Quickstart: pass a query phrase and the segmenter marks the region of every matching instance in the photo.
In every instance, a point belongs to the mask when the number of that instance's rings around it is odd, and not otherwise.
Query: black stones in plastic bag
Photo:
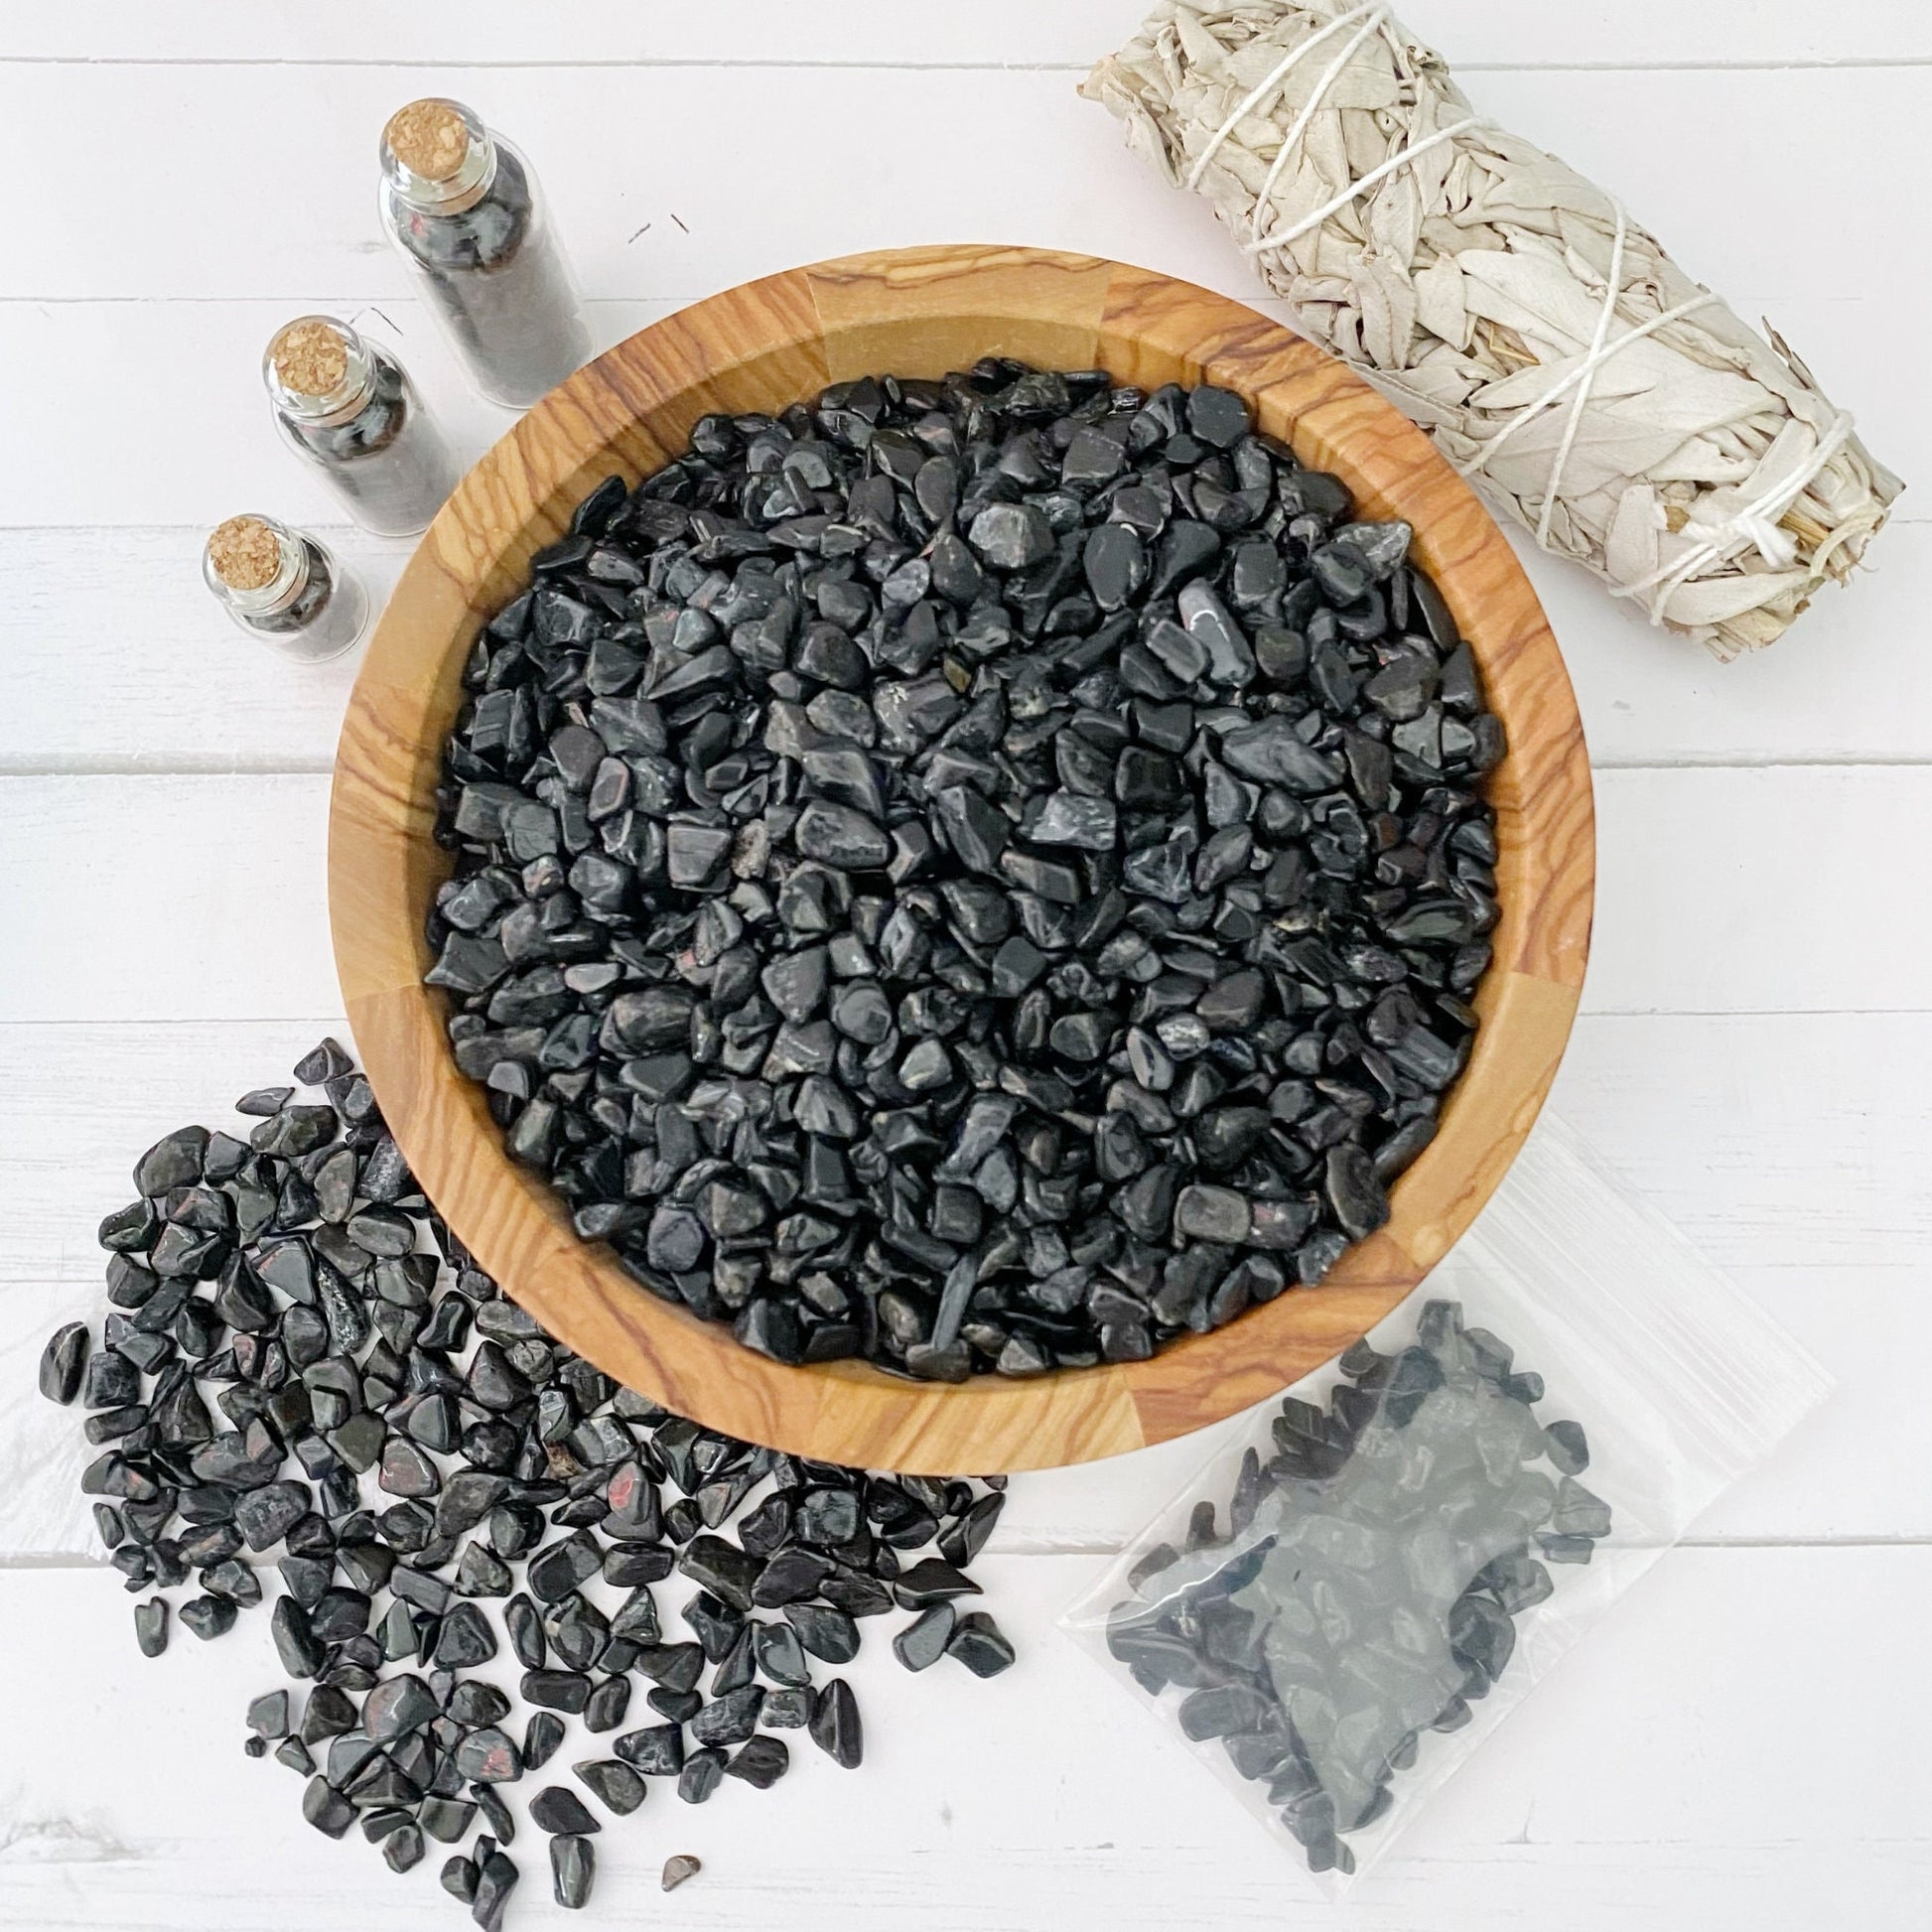
[[[1210,1500],[1198,1503],[1184,1554],[1166,1544],[1142,1557],[1106,1617],[1106,1648],[1149,1695],[1173,1694],[1176,1725],[1191,1741],[1221,1740],[1234,1771],[1259,1785],[1315,1871],[1354,1869],[1348,1836],[1373,1824],[1392,1806],[1392,1787],[1428,1731],[1457,1729],[1508,1669],[1516,1647],[1516,1619],[1552,1594],[1552,1543],[1581,1563],[1611,1527],[1611,1509],[1563,1468],[1587,1452],[1578,1424],[1537,1420],[1543,1381],[1516,1365],[1510,1347],[1484,1328],[1464,1325],[1460,1305],[1442,1299],[1423,1305],[1410,1344],[1386,1355],[1362,1341],[1343,1354],[1327,1408],[1291,1396],[1273,1419],[1271,1456],[1249,1449],[1237,1473],[1224,1537]],[[947,1648],[974,1668],[993,1655],[990,1630],[966,1644],[965,1618]]]

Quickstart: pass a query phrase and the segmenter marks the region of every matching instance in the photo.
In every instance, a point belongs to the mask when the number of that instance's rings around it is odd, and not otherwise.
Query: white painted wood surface
[[[307,518],[382,591],[407,550],[353,534],[266,431],[253,365],[272,327],[304,309],[344,312],[399,347],[456,440],[476,454],[508,420],[467,394],[373,229],[368,161],[383,114],[425,89],[470,97],[535,156],[607,343],[700,294],[810,257],[892,241],[1002,237],[1119,253],[1247,297],[1245,271],[1197,205],[1155,184],[1073,82],[1135,25],[1132,0],[753,0],[309,6],[101,4],[0,10],[0,169],[21,182],[0,288],[0,1926],[325,1931],[461,1923],[425,1871],[408,1882],[299,1827],[291,1775],[240,1756],[240,1703],[277,1676],[262,1620],[145,1663],[76,1494],[77,1432],[26,1390],[43,1335],[98,1293],[93,1229],[147,1139],[269,1079],[339,1017],[321,895],[326,776],[352,663],[304,673],[256,652],[211,610],[194,575],[200,531],[241,506]],[[1932,803],[1932,514],[1914,489],[1853,592],[1827,595],[1774,651],[1723,668],[1614,608],[1580,574],[1530,558],[1576,677],[1598,771],[1602,880],[1594,966],[1556,1105],[1839,1376],[1843,1388],[1550,1683],[1342,1914],[1367,1929],[1563,1928],[1923,1928],[1932,1913],[1932,1678],[1922,1633],[1932,1587],[1932,928],[1921,854]],[[1321,1924],[1284,1857],[1065,1646],[1054,1617],[1212,1448],[1199,1440],[1122,1461],[1019,1481],[986,1581],[1024,1664],[987,1688],[947,1668],[909,1679],[874,1644],[856,1673],[873,1730],[867,1772],[848,1780],[807,1746],[780,1792],[688,1811],[666,1795],[603,1834],[599,1916],[712,1928],[1160,1929]],[[1480,105],[1603,179],[1745,315],[1768,314],[1908,480],[1932,477],[1932,389],[1922,375],[1932,12],[1913,1],[1414,0],[1407,17],[1447,51]],[[705,1877],[661,1902],[655,1867],[678,1849],[706,1857]],[[553,1924],[532,1858],[515,1922]]]

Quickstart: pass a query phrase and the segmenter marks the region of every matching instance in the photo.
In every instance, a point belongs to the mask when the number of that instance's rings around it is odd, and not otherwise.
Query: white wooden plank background
[[[1443,1925],[1734,1927],[1829,1924],[1855,1899],[1861,1926],[1919,1926],[1932,1866],[1901,1715],[1932,1692],[1925,1647],[1899,1657],[1848,1638],[1847,1617],[1900,1614],[1932,1586],[1932,1557],[1912,1548],[1835,1551],[1826,1589],[1813,1554],[1789,1549],[1685,1550],[1646,1581],[1586,1651],[1561,1668],[1387,1864],[1351,1894],[1341,1922],[1379,1932]],[[728,1789],[699,1812],[656,1790],[638,1813],[600,1834],[601,1890],[584,1922],[797,1932],[1042,1932],[1071,1924],[1188,1932],[1333,1922],[1332,1908],[1307,1899],[1273,1845],[1051,1627],[1061,1600],[1095,1579],[1096,1559],[1005,1557],[984,1564],[1005,1615],[1036,1635],[1022,1665],[987,1687],[950,1668],[911,1679],[880,1651],[851,1670],[874,1726],[863,1771],[846,1775],[806,1744],[782,1786],[765,1796]],[[278,1675],[259,1616],[207,1650],[181,1638],[162,1662],[125,1661],[127,1610],[106,1579],[46,1570],[19,1574],[0,1606],[8,1656],[44,1657],[49,1628],[117,1662],[73,1671],[14,1670],[0,1680],[0,1719],[11,1736],[100,1739],[0,1771],[0,1811],[15,1822],[0,1866],[0,1922],[103,1932],[178,1925],[231,1932],[298,1923],[308,1932],[463,1924],[424,1873],[398,1883],[363,1846],[334,1846],[290,1822],[298,1788],[291,1772],[241,1755],[240,1699]],[[696,1852],[708,1868],[670,1904],[657,1895],[656,1870],[671,1851]],[[511,1923],[561,1925],[536,1879],[525,1876]],[[195,1782],[169,1775],[192,1751]]]
[[[538,160],[605,342],[739,279],[848,248],[935,238],[1002,237],[1122,254],[1247,298],[1253,288],[1199,206],[1153,183],[1073,82],[1136,23],[1123,0],[750,0],[308,6],[100,4],[0,12],[0,169],[45,191],[15,197],[0,294],[0,1925],[252,1932],[295,1915],[312,1930],[460,1923],[425,1872],[408,1882],[299,1827],[293,1777],[238,1752],[240,1702],[276,1676],[260,1617],[220,1644],[142,1661],[77,1500],[72,1423],[24,1393],[42,1337],[97,1293],[92,1229],[146,1139],[272,1077],[339,1016],[321,896],[326,777],[352,663],[304,673],[256,653],[211,611],[194,575],[202,529],[244,505],[309,519],[383,591],[407,549],[352,534],[268,435],[253,368],[268,333],[299,310],[332,309],[397,345],[465,454],[480,453],[508,419],[468,395],[372,228],[367,161],[383,114],[425,89],[471,98]],[[1601,881],[1593,970],[1556,1106],[1838,1375],[1842,1393],[1718,1509],[1538,1696],[1342,1915],[1367,1928],[1704,1928],[1923,1927],[1932,1909],[1932,1677],[1921,1632],[1932,1586],[1932,1433],[1920,1367],[1932,1350],[1932,928],[1919,854],[1932,805],[1932,510],[1914,489],[1853,592],[1827,595],[1773,652],[1723,668],[1612,607],[1579,572],[1528,559],[1571,660],[1598,773]],[[1201,1441],[1018,1483],[986,1580],[1024,1665],[986,1688],[947,1668],[909,1680],[875,1645],[856,1673],[873,1730],[868,1772],[847,1780],[807,1746],[781,1790],[687,1811],[665,1796],[603,1835],[599,1913],[715,1928],[1212,1928],[1324,1922],[1279,1852],[1066,1647],[1053,1619],[1211,1447]],[[1909,481],[1932,477],[1932,390],[1922,376],[1931,11],[1909,0],[1413,1],[1406,17],[1449,55],[1479,106],[1595,173],[1746,316],[1769,315]],[[660,1902],[655,1867],[676,1849],[707,1858],[703,1879]],[[531,1858],[516,1921],[560,1923]]]
[[[730,6],[689,6],[678,0],[575,0],[565,26],[516,0],[469,0],[456,46],[448,18],[432,7],[399,11],[376,0],[338,0],[326,9],[231,0],[156,9],[143,0],[95,0],[83,10],[50,9],[9,25],[9,49],[21,62],[320,62],[366,65],[413,61],[581,66],[739,65],[865,65],[988,68],[1058,66],[1081,71],[1126,39],[1140,16],[1110,0],[986,0],[941,11],[889,0],[735,0]],[[1584,0],[1553,10],[1529,0],[1413,0],[1402,17],[1462,69],[1894,64],[1932,54],[1932,29],[1913,0],[1872,0],[1827,13],[1807,0],[1755,0],[1747,19],[1721,6],[1684,7],[1675,0]]]

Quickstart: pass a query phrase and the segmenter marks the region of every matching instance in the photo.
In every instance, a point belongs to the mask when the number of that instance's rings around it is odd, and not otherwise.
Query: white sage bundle
[[[1081,89],[1125,120],[1130,144],[1176,184],[1202,193],[1308,336],[1365,372],[1551,551],[1581,561],[1651,618],[1727,655],[1775,640],[1826,579],[1847,580],[1902,485],[1866,452],[1788,346],[1749,330],[1722,300],[1691,280],[1615,201],[1551,155],[1476,116],[1439,56],[1400,27],[1386,5],[1337,0],[1247,0],[1220,6],[1162,0],[1134,40],[1096,68]]]

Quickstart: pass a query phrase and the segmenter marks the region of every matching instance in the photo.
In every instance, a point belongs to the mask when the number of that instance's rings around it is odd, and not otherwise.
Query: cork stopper
[[[333,395],[342,385],[347,372],[347,349],[341,331],[325,320],[310,318],[289,325],[278,334],[270,347],[270,360],[276,376],[285,389],[295,394],[318,397]]]
[[[274,530],[260,516],[240,515],[224,520],[208,537],[207,551],[210,567],[222,583],[234,591],[258,591],[274,583],[282,568],[281,546]]]
[[[411,173],[427,182],[444,182],[453,179],[464,166],[470,148],[470,130],[461,112],[448,100],[430,97],[410,102],[390,117],[383,136],[392,155]]]

